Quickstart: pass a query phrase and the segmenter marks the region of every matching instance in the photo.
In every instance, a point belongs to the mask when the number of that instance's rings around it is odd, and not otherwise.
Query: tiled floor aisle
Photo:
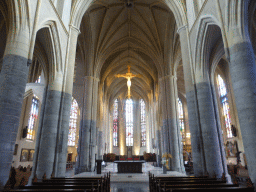
[[[162,174],[163,171],[162,168],[154,167],[149,163],[144,164],[143,169],[143,173],[139,174],[123,174],[117,173],[117,165],[112,163],[111,163],[104,167],[102,171],[102,176],[106,175],[107,172],[111,172],[111,178],[110,176],[111,185],[110,183],[111,191],[112,192],[148,192],[149,190],[149,183],[148,170],[156,176],[162,176],[160,175],[169,176],[186,176],[186,174],[173,171],[168,171],[167,174]],[[66,174],[66,177],[84,177],[88,176],[93,177],[93,176],[97,177],[101,175],[96,174],[96,172],[86,172],[75,175],[73,170],[69,170]]]
[[[113,183],[112,181],[111,186],[111,192],[148,192],[149,190],[149,183],[147,182],[139,183],[135,182],[137,183],[132,182],[134,183],[126,183],[128,182],[124,183],[123,182],[119,183]]]

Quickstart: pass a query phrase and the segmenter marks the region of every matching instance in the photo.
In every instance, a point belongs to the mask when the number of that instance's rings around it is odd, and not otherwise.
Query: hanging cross
[[[127,79],[128,94],[128,98],[129,100],[131,96],[130,91],[131,83],[131,79],[135,77],[141,77],[141,75],[139,74],[135,75],[130,72],[130,67],[128,64],[128,72],[125,74],[118,74],[114,76],[117,77],[122,77]]]

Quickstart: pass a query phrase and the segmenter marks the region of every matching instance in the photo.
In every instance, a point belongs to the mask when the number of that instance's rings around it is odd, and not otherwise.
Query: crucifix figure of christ
[[[129,100],[131,96],[130,91],[131,83],[131,79],[135,77],[141,77],[141,75],[139,74],[136,75],[131,73],[130,71],[130,67],[128,64],[128,72],[125,74],[118,74],[114,76],[117,77],[122,77],[127,79],[128,94],[128,98]]]

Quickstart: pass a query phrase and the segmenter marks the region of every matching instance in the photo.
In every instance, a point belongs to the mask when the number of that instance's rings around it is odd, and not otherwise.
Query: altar
[[[117,163],[118,171],[118,173],[142,173],[142,163],[145,163],[145,161],[114,161],[114,163]]]

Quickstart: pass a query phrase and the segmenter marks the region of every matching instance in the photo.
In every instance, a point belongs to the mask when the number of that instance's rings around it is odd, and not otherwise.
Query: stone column
[[[161,80],[160,78],[159,85],[160,83],[160,88],[162,107],[162,116],[163,121],[162,132],[162,140],[163,144],[162,153],[170,153],[169,144],[169,132],[168,128],[167,113],[166,95],[165,88],[165,83],[162,78]]]
[[[0,75],[0,132],[1,130],[0,139],[0,157],[1,155],[0,164],[0,191],[8,180],[13,156],[14,147],[17,135],[17,130],[19,126],[19,122],[20,118],[23,99],[23,94],[24,94],[27,81],[29,66],[32,62],[28,58],[29,46],[30,44],[29,33],[28,29],[24,27],[17,34],[13,35],[14,31],[10,29],[8,36]]]
[[[200,118],[201,129],[203,140],[204,154],[205,152],[206,167],[210,177],[212,177],[217,176],[219,179],[222,175],[224,170],[223,171],[221,156],[221,146],[219,145],[219,141],[216,123],[216,117],[214,112],[213,101],[210,85],[209,81],[205,80],[204,82],[197,83],[196,86],[198,101],[199,112]]]
[[[174,103],[175,111],[175,118],[176,122],[175,122],[177,130],[177,138],[178,146],[177,150],[179,150],[179,157],[180,171],[184,173],[185,173],[185,170],[183,156],[183,148],[182,137],[180,132],[179,117],[178,100],[178,93],[177,82],[177,78],[178,77],[174,76],[171,78],[172,86],[173,84],[174,97],[172,98],[173,100],[172,102]]]
[[[100,159],[103,159],[103,152],[102,154],[103,148],[103,131],[98,131],[98,137],[97,135],[98,139],[97,137],[98,144],[97,142],[98,150],[98,157],[96,158]]]
[[[162,156],[165,152],[166,148],[165,150],[165,143],[164,132],[163,127],[162,125],[160,130],[161,138],[161,158]]]
[[[95,163],[96,145],[96,125],[97,115],[98,107],[97,109],[98,95],[98,89],[99,79],[95,78],[94,77],[93,87],[92,104],[91,110],[92,110],[91,126],[91,146],[92,144],[91,148],[90,163],[90,171],[93,171],[95,167]]]
[[[140,116],[141,118],[140,113],[139,100],[135,100],[134,98],[133,103],[133,127],[134,125],[133,130],[134,130],[133,133],[133,153],[131,154],[136,155],[136,153],[139,153],[140,149],[141,134],[140,125]]]
[[[119,124],[119,147],[120,155],[125,155],[126,153],[126,131],[125,126],[126,128],[126,120],[124,111],[125,113],[125,100],[121,99],[120,98],[118,108]]]
[[[186,93],[186,97],[188,109],[189,124],[190,128],[191,136],[192,154],[193,158],[193,164],[194,172],[195,176],[202,176],[207,174],[206,171],[204,155],[204,151],[202,141],[201,129],[199,121],[198,110],[197,97],[194,84],[194,79],[192,67],[192,64],[190,56],[190,50],[187,26],[184,26],[178,30],[180,37],[181,48],[183,68],[184,72],[185,87]]]
[[[166,85],[165,89],[166,109],[166,117],[165,121],[167,125],[167,128],[169,133],[168,138],[169,136],[169,146],[170,152],[172,156],[171,163],[171,170],[174,171],[180,171],[182,170],[181,166],[180,157],[180,149],[181,145],[180,140],[180,133],[178,130],[177,118],[176,111],[176,102],[177,98],[175,96],[174,77],[169,75],[170,76],[166,76],[161,79],[162,83]]]
[[[88,167],[89,165],[89,153],[90,137],[91,117],[92,98],[93,84],[93,77],[88,76],[84,78],[84,85],[85,89],[84,94],[84,102],[82,108],[82,114],[83,114],[80,128],[79,143],[79,150],[78,161],[77,159],[78,166],[76,172],[77,173],[79,173],[89,171]]]
[[[78,166],[76,172],[77,173],[79,173],[87,171],[93,171],[95,163],[95,159],[96,131],[96,117],[97,107],[98,85],[98,79],[95,78],[91,76],[88,76],[84,78],[84,84],[85,90],[84,95],[83,114],[79,139],[79,147]]]
[[[248,166],[249,175],[255,186],[256,182],[256,166],[255,162],[256,156],[256,138],[255,140],[256,132],[255,128],[256,126],[256,75],[255,57],[252,45],[250,41],[249,37],[243,37],[238,35],[241,33],[235,32],[237,33],[232,33],[232,42],[230,42],[230,61],[229,65],[236,105],[242,137],[243,139],[244,148]],[[234,36],[233,38],[233,34],[237,34]],[[248,33],[248,31],[245,32]]]
[[[161,130],[158,129],[156,134],[157,146],[157,150],[158,150],[156,154],[157,154],[157,166],[160,166],[161,157],[162,157],[161,142]]]
[[[72,26],[70,26],[68,43],[67,52],[65,73],[63,89],[61,101],[61,113],[59,127],[57,145],[55,172],[54,176],[57,177],[65,177],[66,168],[67,154],[67,148],[69,129],[70,111],[72,102],[73,82],[74,73],[75,61],[77,42],[77,38],[80,32],[79,30]]]
[[[108,152],[106,153],[113,153],[113,131],[112,126],[113,128],[113,118],[109,112],[106,114],[108,114],[107,119],[107,128],[108,132],[106,136],[107,138],[107,150]]]
[[[48,179],[54,171],[55,158],[57,134],[58,130],[59,116],[60,104],[62,89],[62,83],[63,77],[62,73],[58,72],[54,80],[48,86],[47,94],[46,99],[45,106],[42,123],[39,128],[41,131],[40,142],[37,149],[38,156],[37,163],[37,167],[35,167],[37,178],[41,179],[45,173]]]

